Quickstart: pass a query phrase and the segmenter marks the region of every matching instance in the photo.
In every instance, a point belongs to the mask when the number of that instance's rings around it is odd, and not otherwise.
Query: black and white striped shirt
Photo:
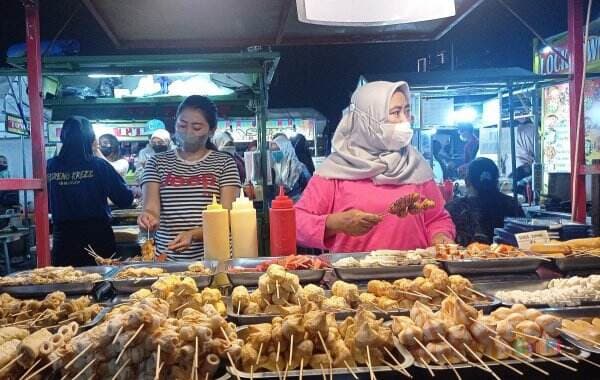
[[[152,182],[160,184],[160,226],[155,234],[156,252],[167,254],[168,260],[197,260],[203,258],[204,250],[202,242],[193,242],[190,248],[182,252],[176,252],[169,250],[167,246],[179,233],[202,226],[202,213],[211,202],[214,194],[220,202],[220,191],[222,187],[229,186],[241,187],[238,170],[234,160],[228,153],[211,151],[202,159],[194,162],[187,161],[180,157],[176,150],[156,154],[147,161],[143,175],[142,184]]]

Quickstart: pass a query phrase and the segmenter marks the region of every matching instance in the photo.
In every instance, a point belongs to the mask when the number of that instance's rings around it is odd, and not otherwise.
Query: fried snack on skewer
[[[405,217],[410,214],[415,215],[423,212],[427,210],[435,207],[435,202],[429,199],[421,199],[421,195],[418,193],[411,193],[407,195],[402,197],[401,197],[392,203],[388,210],[390,214],[400,217]]]

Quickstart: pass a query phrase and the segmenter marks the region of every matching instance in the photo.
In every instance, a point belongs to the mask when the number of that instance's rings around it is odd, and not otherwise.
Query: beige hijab
[[[379,81],[366,84],[355,91],[351,99],[351,104],[339,124],[332,140],[332,153],[321,165],[315,173],[323,178],[354,180],[366,179],[370,178],[377,185],[421,184],[433,179],[433,171],[422,156],[416,149],[409,145],[399,151],[388,151],[382,143],[382,129],[380,124],[387,119],[390,100],[396,90],[402,91],[407,100],[411,100],[407,82],[390,82]]]

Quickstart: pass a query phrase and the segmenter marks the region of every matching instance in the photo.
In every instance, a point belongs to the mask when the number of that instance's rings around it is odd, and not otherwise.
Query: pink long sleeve
[[[425,248],[431,245],[433,236],[441,232],[451,237],[455,237],[455,229],[451,219],[444,207],[444,201],[436,184],[432,181],[418,185],[390,185],[376,186],[369,180],[350,181],[346,180],[331,180],[313,176],[296,207],[297,238],[299,245],[312,248],[327,249],[333,252],[364,252],[380,249],[405,249]],[[358,237],[341,234],[325,239],[326,218],[330,214],[355,209],[377,214],[385,214],[391,202],[414,191],[436,202],[436,207],[424,213],[400,218],[390,215],[385,216],[382,221],[368,233]]]
[[[295,205],[296,214],[297,236],[297,241],[300,246],[321,249],[325,249],[325,225],[327,216],[332,212],[332,205],[334,197],[335,186],[333,181],[330,181],[317,176],[313,176],[304,191],[301,198]]]

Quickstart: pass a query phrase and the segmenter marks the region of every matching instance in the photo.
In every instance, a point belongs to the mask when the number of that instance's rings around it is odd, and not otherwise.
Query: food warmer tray
[[[266,261],[270,261],[274,259],[273,257],[260,257],[256,258],[241,258],[231,259],[224,262],[224,268],[233,287],[241,285],[249,287],[257,287],[259,277],[266,272],[230,272],[228,268],[232,267],[253,268]],[[301,284],[305,284],[312,283],[316,284],[320,283],[326,273],[326,269],[311,269],[307,270],[292,270],[287,272],[296,274],[299,278]]]
[[[570,319],[590,319],[596,317],[600,317],[600,304],[595,306],[585,306],[561,308],[551,308],[541,309],[540,311],[546,314],[554,315],[558,317]],[[597,354],[600,354],[600,348],[595,348],[562,332],[561,337],[574,346],[585,351]]]
[[[227,365],[227,371],[233,376],[243,379],[281,379],[282,373],[272,372],[259,372],[249,373]],[[330,373],[330,368],[325,368],[325,375],[329,378],[345,378],[349,379],[353,376],[347,368],[333,368]],[[404,359],[400,367],[405,369],[413,365],[414,361],[413,357],[407,349],[401,346],[399,347],[395,346],[398,352]],[[320,379],[324,377],[322,369],[311,369],[305,368],[303,371],[303,378]],[[356,367],[352,369],[359,378],[369,378],[370,369],[366,366]],[[396,371],[396,370],[388,366],[374,366],[372,369],[373,373],[382,375]],[[287,378],[299,378],[301,374],[299,370],[287,371]],[[243,338],[247,326],[240,326],[237,330],[239,337]],[[286,372],[283,368],[281,372]]]
[[[529,291],[542,290],[547,288],[549,281],[543,281],[540,280],[536,281],[527,281],[505,282],[477,283],[474,288],[487,295],[492,296],[500,301],[500,303],[506,306],[512,306],[514,303],[503,300],[496,296],[496,292],[501,291],[516,291],[514,290]],[[523,305],[529,308],[551,308],[551,305],[539,303],[532,303]],[[584,306],[589,305],[600,305],[600,301],[587,301],[580,304]],[[565,305],[565,307],[579,307],[577,306],[571,306]]]
[[[579,271],[587,271],[593,269],[600,269],[600,257],[594,256],[580,256],[578,257],[567,257],[555,258],[553,259],[555,264],[560,271],[564,273]]]
[[[98,284],[109,278],[117,269],[111,266],[89,266],[87,267],[79,267],[74,269],[83,271],[87,273],[97,273],[102,275],[104,279],[94,282],[81,282],[61,283],[39,284],[4,286],[0,286],[0,292],[7,293],[15,297],[30,297],[34,298],[39,297],[43,297],[50,293],[57,291],[63,292],[67,295],[92,295],[94,287]],[[12,277],[32,272],[30,270],[13,273],[8,276]]]
[[[148,267],[149,268],[159,267],[164,269],[168,273],[179,272],[183,272],[187,271],[189,265],[194,262],[172,262],[162,263],[152,262],[127,265],[120,268],[112,274],[109,280],[117,293],[128,294],[135,292],[142,288],[148,288],[160,277],[147,277],[135,279],[126,279],[120,280],[115,278],[119,273],[130,268]],[[201,289],[210,286],[218,265],[218,261],[208,260],[200,261],[207,269],[211,270],[211,274],[203,274],[191,276],[186,276],[194,279],[198,288]]]
[[[331,265],[339,279],[350,282],[361,281],[376,279],[384,280],[388,279],[411,278],[415,278],[422,275],[424,264],[412,264],[393,266],[361,267],[337,267],[333,264],[341,259],[345,258],[352,257],[358,260],[364,259],[369,253],[338,253],[336,254],[324,254],[320,256]],[[437,261],[431,260],[433,264]]]
[[[514,258],[475,259],[453,260],[437,260],[443,263],[444,268],[449,274],[472,275],[487,274],[510,273],[531,273],[536,271],[538,267],[545,259],[534,257],[516,257]]]

